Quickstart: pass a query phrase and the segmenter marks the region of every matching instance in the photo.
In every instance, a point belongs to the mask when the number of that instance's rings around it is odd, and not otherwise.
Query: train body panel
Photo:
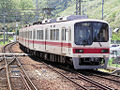
[[[85,19],[81,19],[79,20],[66,21],[62,22],[50,23],[35,25],[27,27],[24,28],[19,31],[20,35],[19,36],[19,43],[28,49],[31,50],[36,53],[37,51],[38,56],[41,55],[50,59],[56,59],[51,61],[62,62],[66,63],[66,61],[71,61],[74,66],[75,69],[89,69],[106,68],[108,60],[109,54],[109,26],[107,22],[101,20]]]

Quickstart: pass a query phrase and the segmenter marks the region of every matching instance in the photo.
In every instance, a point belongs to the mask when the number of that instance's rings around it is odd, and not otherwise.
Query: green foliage
[[[16,18],[14,17],[15,13],[9,13],[12,9],[16,9],[16,10],[12,12],[19,12],[24,11],[26,16],[27,17],[21,16],[17,16],[17,19],[18,22],[22,20],[23,21],[26,23],[31,22],[31,20],[35,18],[34,16],[36,13],[34,11],[30,10],[23,10],[26,9],[35,9],[36,7],[36,0],[0,0],[0,14],[3,14],[3,12],[7,12],[8,17],[6,18],[6,22],[16,21],[15,20]],[[59,16],[64,16],[71,15],[75,14],[75,7],[76,5],[75,0],[38,0],[38,5],[39,11],[43,12],[42,11],[42,9],[47,7],[54,8],[56,9],[51,13],[53,14],[52,18],[55,18]],[[114,29],[118,27],[120,27],[120,0],[104,0],[104,20],[105,20],[109,22],[111,27]],[[84,9],[84,11],[82,11],[82,15],[83,14],[88,15],[89,18],[100,19],[102,18],[102,8],[101,6],[102,0],[87,0],[87,2],[82,2],[82,10]],[[120,33],[113,33],[112,40],[120,40]],[[3,23],[3,18],[4,17],[0,16],[0,22]],[[43,14],[39,14],[39,16],[43,17]],[[24,15],[20,13],[19,13],[18,15]],[[31,15],[30,13],[31,11]],[[84,7],[83,6],[84,4]]]
[[[0,45],[5,45],[9,43],[10,42],[6,41],[5,44],[2,42],[0,42]]]
[[[108,61],[108,66],[120,68],[120,65],[119,64],[115,64],[111,63],[115,60],[113,58]]]
[[[33,9],[33,1],[31,0],[21,0],[20,3],[20,8],[23,9]]]
[[[104,0],[104,20],[105,20],[110,23],[110,28],[111,26],[112,30],[116,28],[120,28],[120,0]],[[87,18],[100,19],[102,18],[102,6],[101,8],[102,4],[101,5],[102,1],[103,0],[92,0],[94,1],[90,1],[82,3],[82,5],[84,5],[86,6],[81,8],[87,10],[83,13],[81,14],[85,14],[89,17]],[[75,13],[75,2],[74,4],[72,3],[68,8],[59,13],[59,16],[64,16],[68,15],[75,14],[74,11]],[[113,33],[112,40],[120,40],[120,31],[119,33],[115,34],[117,33]]]

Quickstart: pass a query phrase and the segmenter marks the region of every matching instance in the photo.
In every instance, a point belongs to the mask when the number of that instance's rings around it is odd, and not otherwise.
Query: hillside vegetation
[[[113,29],[119,27],[120,27],[120,0],[104,0],[104,20],[108,21]],[[101,19],[102,17],[102,0],[92,0],[94,1],[90,1],[82,3],[82,10],[84,10],[84,14],[87,15],[88,15],[89,18]],[[68,15],[75,14],[74,11],[75,13],[75,3],[73,4],[65,10],[59,13],[60,15],[65,16],[63,15]]]
[[[110,24],[111,30],[114,30],[116,28],[120,28],[120,0],[104,0],[104,20],[108,21]],[[102,17],[102,0],[93,0],[91,1],[90,1],[82,3],[82,12],[83,10],[85,11],[81,13],[84,14],[88,16],[88,18],[99,19],[103,18]],[[58,14],[64,16],[68,15],[75,14],[74,11],[75,13],[75,3],[73,4],[71,4],[68,8],[63,11]],[[112,38],[112,40],[120,40],[120,31],[117,33],[113,33]],[[84,8],[83,6],[84,4]]]
[[[36,9],[36,0],[0,0],[0,14],[1,14],[0,18],[0,22],[3,23],[3,17],[2,15],[5,11],[6,15],[7,13],[6,22],[11,23],[11,22],[15,22],[16,18],[15,18],[15,11],[18,12],[25,12],[23,16],[23,13],[17,13],[17,21],[19,22],[21,21],[25,23],[25,24],[33,22],[35,20],[35,16],[33,16],[37,13],[33,12],[36,10],[28,10],[31,9]],[[43,13],[42,9],[48,7],[56,9],[52,12],[52,18],[55,18],[59,16],[75,15],[75,1],[77,0],[38,0],[38,5],[39,11],[39,17],[43,17],[43,14],[40,14]],[[109,22],[112,29],[112,30],[116,28],[120,28],[120,0],[104,0],[104,20],[105,20]],[[101,19],[102,17],[102,0],[82,0],[88,2],[82,2],[82,15],[86,15],[89,17],[87,18]],[[113,34],[113,38],[111,39],[118,40],[120,35],[118,32],[117,34]],[[14,12],[14,13],[10,13],[10,11],[13,12]],[[2,26],[1,24],[0,27]],[[12,10],[13,9],[15,10]],[[27,16],[24,16],[25,15]],[[39,19],[40,21],[40,18]]]

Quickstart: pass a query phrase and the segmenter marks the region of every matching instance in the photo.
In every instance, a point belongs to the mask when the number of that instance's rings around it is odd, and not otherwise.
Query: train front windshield
[[[80,23],[76,23],[74,27],[74,36],[75,36],[74,40],[76,45],[90,45],[94,42],[107,42],[109,39],[109,33],[108,28],[109,30],[108,24],[100,22],[84,22]]]

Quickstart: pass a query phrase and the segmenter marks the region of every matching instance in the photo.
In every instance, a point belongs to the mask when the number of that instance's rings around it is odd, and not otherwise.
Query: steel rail
[[[31,89],[28,84],[26,80],[22,74],[20,74],[24,84],[25,85],[27,90],[31,90]]]
[[[99,87],[105,90],[114,90],[114,89],[108,86],[106,86],[95,81],[79,73],[77,73],[79,78],[83,79]]]
[[[95,81],[79,73],[75,71],[72,71],[77,74],[78,74],[78,78],[80,78],[90,83],[95,85],[100,88],[106,90],[115,90],[113,88],[106,86]],[[56,70],[52,67],[43,62],[41,62],[51,69],[63,76],[68,79],[69,79],[69,78],[60,72]],[[85,90],[90,90],[86,88],[87,87],[82,86]],[[74,82],[73,79],[72,82]],[[79,85],[78,82],[77,84]],[[71,82],[71,79],[70,80]],[[75,83],[76,83],[76,82],[75,81]],[[80,84],[80,86],[81,86],[81,85]]]
[[[3,67],[1,67],[1,69],[5,68],[6,70],[6,75],[8,83],[8,86],[9,90],[12,90],[10,79],[9,72],[9,67],[8,69],[10,63],[11,64],[14,60],[14,58],[11,62],[7,63],[6,57],[5,59],[5,54],[3,57],[3,60],[5,60],[5,66]],[[5,48],[11,44],[13,43],[10,43],[6,45],[2,48],[2,52],[5,53],[6,53],[5,49],[7,49]]]
[[[120,83],[120,81],[118,80],[117,80],[110,78],[104,76],[96,75],[98,74],[93,74],[94,76],[106,79],[107,80],[109,80],[115,82]],[[109,74],[109,77],[112,76],[113,77],[120,78],[120,76],[116,76],[116,75]]]
[[[105,90],[114,90],[114,89],[108,86],[106,86],[95,81],[79,73],[77,73],[79,78],[80,78],[92,84],[93,84],[98,87]],[[56,70],[52,67],[43,62],[45,65],[51,69],[64,77],[78,86],[85,90],[87,90],[89,89],[77,83],[73,80],[72,80],[68,77],[62,73]],[[23,71],[23,72],[28,79],[28,80],[31,84],[32,85],[33,84],[34,85],[28,76],[27,76],[25,71],[20,62],[18,58],[16,58],[16,59],[18,63],[18,64]],[[35,90],[37,89],[36,87]],[[32,90],[34,90],[33,88]],[[33,87],[34,87],[34,86],[33,85]]]
[[[10,79],[9,72],[8,64],[6,58],[5,58],[6,70],[7,80],[8,82],[9,90],[12,90]]]
[[[25,71],[21,63],[20,63],[19,59],[15,56],[16,61],[19,63],[17,64],[21,69],[24,74],[24,75],[21,75],[23,79],[24,78],[23,80],[24,80],[25,83],[28,89],[28,90],[38,90],[36,87],[33,83]],[[9,48],[9,50],[10,52],[13,52],[12,47],[13,45],[15,45],[16,43],[13,43]],[[26,75],[24,76],[24,75]],[[28,83],[29,82],[29,84]],[[30,85],[29,85],[30,84]]]
[[[6,45],[2,48],[2,52],[5,53],[5,48],[11,44],[15,43],[16,42],[11,42],[13,43],[10,43]]]
[[[52,67],[43,62],[42,63],[52,70],[59,74],[73,83],[81,88],[85,90],[89,90],[87,88],[77,83],[73,80],[68,77],[62,73],[56,70]]]
[[[24,79],[28,79],[26,80],[28,81],[30,85],[28,86],[32,86],[32,90],[38,90],[29,77],[25,71],[18,58],[16,58],[16,60],[18,63],[18,65],[21,69],[25,75],[27,77]]]

